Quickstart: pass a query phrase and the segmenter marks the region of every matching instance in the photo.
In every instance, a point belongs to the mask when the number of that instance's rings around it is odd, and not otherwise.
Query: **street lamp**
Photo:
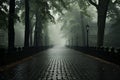
[[[89,32],[89,25],[87,23],[86,27],[87,31],[87,40],[86,38],[87,42],[87,47],[89,47],[89,34],[88,36]]]

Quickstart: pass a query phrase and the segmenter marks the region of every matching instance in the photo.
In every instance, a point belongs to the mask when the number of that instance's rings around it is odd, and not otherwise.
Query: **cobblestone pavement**
[[[107,63],[102,60],[94,58],[80,52],[66,48],[58,48],[57,47],[41,52],[33,57],[33,58],[29,60],[22,63],[18,64],[12,68],[9,69],[0,73],[0,80],[120,80],[120,67],[116,65],[109,63]]]

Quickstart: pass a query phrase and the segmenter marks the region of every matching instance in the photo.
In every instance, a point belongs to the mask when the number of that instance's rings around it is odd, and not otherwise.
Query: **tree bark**
[[[97,42],[97,45],[98,47],[103,46],[104,40],[104,36],[105,28],[106,18],[108,7],[110,0],[101,0],[97,1],[100,3],[97,4],[92,1],[93,0],[87,0],[94,6],[95,6],[98,12],[98,19],[97,23],[98,27]]]
[[[38,47],[41,46],[42,46],[42,25],[40,17],[37,11],[36,13],[36,24],[35,28],[34,41],[34,46]]]
[[[14,22],[15,8],[15,0],[10,0],[9,14],[8,23],[8,47],[9,49],[14,48],[15,37],[14,26]]]
[[[107,15],[103,14],[98,13],[98,24],[97,22],[98,26],[97,41],[97,46],[100,46],[98,47],[103,46],[104,40],[104,36],[105,28],[106,16]]]
[[[36,15],[36,22],[35,26],[34,39],[34,46],[38,47],[39,46],[38,43],[38,30],[37,32],[38,28],[38,14],[36,13],[35,17]]]
[[[29,24],[29,0],[25,0],[25,38],[23,39],[25,39],[24,43],[24,47],[29,47],[29,35],[30,31]]]
[[[35,23],[32,24],[31,18],[30,20],[30,24],[29,22],[30,26],[30,46],[33,46],[33,29],[35,25]]]
[[[30,46],[32,46],[32,31],[33,29],[30,21]]]
[[[97,46],[99,47],[104,45],[104,36],[106,23],[106,18],[107,14],[108,6],[110,0],[100,0],[99,3],[98,10],[97,8],[98,12],[98,22],[97,23],[98,27],[98,31],[97,36],[98,34],[97,39]]]
[[[44,41],[43,39],[44,43],[44,46],[48,46],[49,42],[48,43],[49,39],[48,33],[48,29],[47,25],[44,29]]]

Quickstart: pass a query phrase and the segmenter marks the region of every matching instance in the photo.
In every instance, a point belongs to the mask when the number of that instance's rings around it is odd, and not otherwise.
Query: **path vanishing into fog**
[[[74,50],[63,47],[54,47],[52,48],[47,50],[39,53],[28,60],[18,64],[13,67],[6,70],[0,73],[0,80],[120,80],[120,67],[116,65],[105,61],[91,56],[85,54]]]

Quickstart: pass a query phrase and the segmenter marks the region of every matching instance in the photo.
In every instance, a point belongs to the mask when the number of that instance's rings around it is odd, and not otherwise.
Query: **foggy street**
[[[47,50],[39,53],[35,55],[29,60],[28,60],[16,65],[12,68],[10,68],[6,70],[1,73],[0,74],[0,80],[120,80],[120,75],[119,77],[120,71],[120,67],[112,63],[100,59],[94,58],[96,57],[91,57],[83,53],[70,49],[63,47],[54,47],[52,48]]]
[[[0,0],[0,80],[120,80],[120,0]]]

